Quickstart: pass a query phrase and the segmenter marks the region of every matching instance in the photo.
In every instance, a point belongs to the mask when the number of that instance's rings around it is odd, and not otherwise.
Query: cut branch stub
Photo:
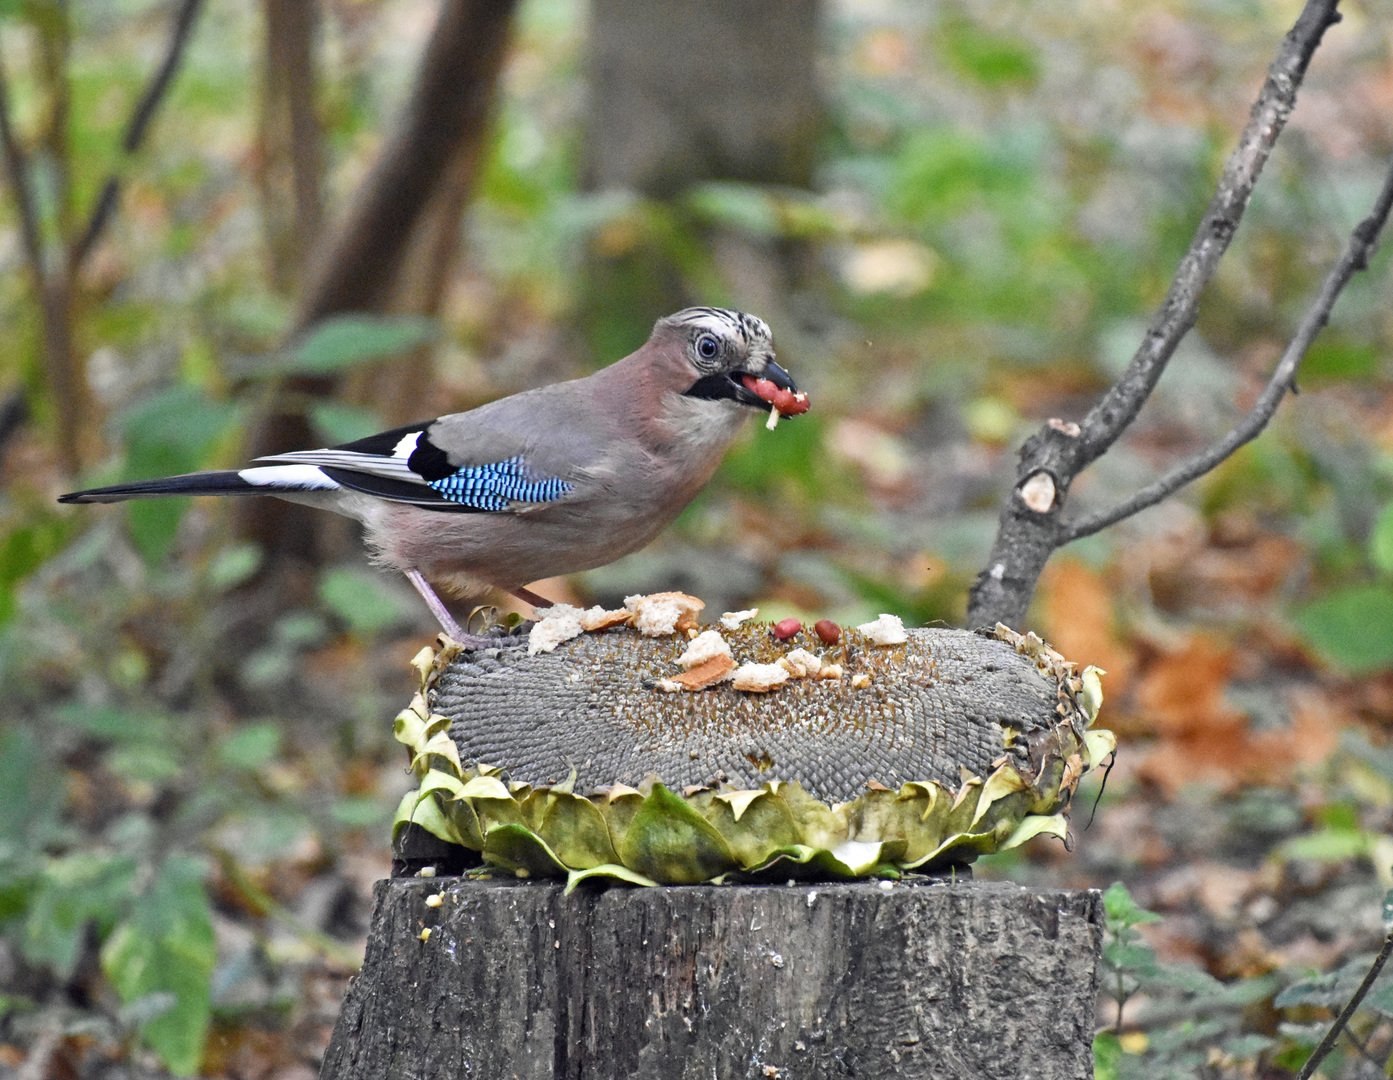
[[[451,649],[421,657],[422,693],[397,719],[397,738],[409,746],[420,787],[406,796],[396,817],[398,837],[411,825],[481,854],[485,862],[526,875],[607,876],[637,883],[696,882],[738,876],[846,878],[936,869],[1024,842],[1043,832],[1066,836],[1068,804],[1080,776],[1113,750],[1111,734],[1089,730],[1099,699],[1094,669],[1081,673],[1037,638],[1001,629],[989,636],[946,630],[913,630],[904,644],[877,647],[858,631],[846,631],[832,648],[806,631],[790,642],[775,642],[765,625],[747,625],[726,635],[737,659],[768,663],[802,647],[841,667],[842,678],[794,678],[770,694],[748,695],[725,683],[694,692],[662,692],[688,640],[643,638],[629,628],[586,635],[546,655],[528,656],[515,647],[460,654]]]

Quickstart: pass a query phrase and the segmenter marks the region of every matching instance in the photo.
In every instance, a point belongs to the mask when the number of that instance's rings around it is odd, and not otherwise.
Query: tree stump
[[[830,646],[807,633],[777,642],[766,627],[750,624],[723,634],[738,661],[836,664],[832,681],[804,674],[768,694],[747,694],[721,683],[693,692],[662,687],[696,628],[655,640],[627,627],[588,634],[537,657],[509,646],[463,654],[449,647],[416,658],[422,690],[395,723],[421,785],[398,809],[395,878],[378,884],[365,968],[350,990],[323,1066],[323,1077],[948,1077],[1088,1077],[1102,920],[1099,896],[971,882],[966,862],[1048,831],[1063,837],[1077,778],[1113,744],[1091,726],[1100,699],[1095,681],[1033,636],[922,629],[879,637],[848,629]],[[612,880],[680,887],[614,888]]]
[[[1091,1048],[1102,920],[1100,895],[961,881],[577,890],[568,896],[553,882],[397,879],[379,882],[364,971],[351,985],[323,1065],[322,1080],[400,1080],[411,1076],[597,1080],[620,1078],[965,1078],[1022,1077],[1069,1080],[1092,1076]],[[444,903],[429,908],[426,897],[438,892]]]

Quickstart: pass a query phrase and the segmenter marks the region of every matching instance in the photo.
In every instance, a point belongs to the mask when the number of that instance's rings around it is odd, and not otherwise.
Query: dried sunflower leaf
[[[735,855],[717,830],[689,804],[660,783],[655,783],[640,805],[622,836],[616,837],[615,845],[623,864],[648,877],[676,884],[696,884],[738,867]]]

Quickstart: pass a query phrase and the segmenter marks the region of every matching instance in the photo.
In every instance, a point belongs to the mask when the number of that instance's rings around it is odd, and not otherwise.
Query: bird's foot
[[[463,629],[451,619],[452,628],[444,628],[444,635],[467,650],[506,647],[525,642],[532,623],[524,623],[520,615],[511,613],[499,619],[497,607],[482,605],[471,610]],[[473,632],[477,625],[479,633]]]
[[[467,633],[461,630],[454,632],[442,629],[441,638],[458,645],[466,651],[474,651],[519,645],[526,641],[526,635],[519,636],[511,634],[495,635]]]

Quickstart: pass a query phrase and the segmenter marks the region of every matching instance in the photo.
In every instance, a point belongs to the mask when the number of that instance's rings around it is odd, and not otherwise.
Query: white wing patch
[[[418,447],[420,438],[424,433],[420,431],[412,431],[403,436],[393,449],[391,457],[406,461]]]
[[[324,449],[286,453],[258,458],[259,462],[294,464],[340,468],[376,476],[415,483],[423,483],[423,479],[409,468],[408,459],[422,433],[416,432],[403,438],[394,449],[392,455],[368,454],[343,449]]]
[[[240,478],[250,485],[293,490],[339,490],[340,486],[316,467],[302,464],[278,465],[246,468],[237,472]]]

